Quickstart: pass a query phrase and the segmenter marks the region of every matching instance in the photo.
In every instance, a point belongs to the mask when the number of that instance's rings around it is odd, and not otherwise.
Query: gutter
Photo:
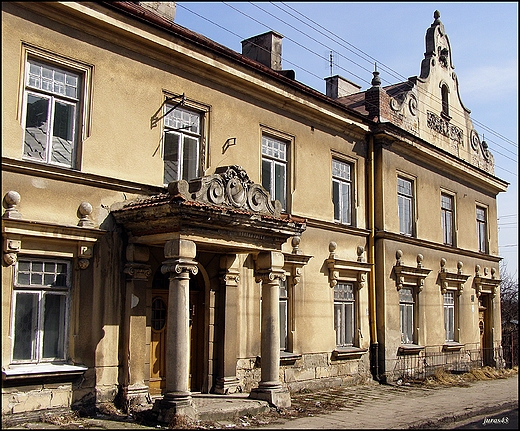
[[[368,247],[368,262],[371,266],[371,270],[369,276],[369,314],[370,336],[371,343],[370,348],[370,355],[371,371],[374,379],[379,382],[379,367],[377,329],[376,307],[375,266],[375,172],[374,149],[374,136],[370,133],[368,145],[368,185],[367,189],[368,193],[368,222],[369,226]]]

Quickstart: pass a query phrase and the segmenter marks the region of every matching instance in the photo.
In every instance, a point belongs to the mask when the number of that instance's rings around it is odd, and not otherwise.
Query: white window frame
[[[415,325],[417,305],[417,296],[414,288],[412,287],[403,286],[399,291],[399,310],[400,322],[401,344],[416,344],[416,336]],[[404,297],[405,291],[410,291],[411,295],[411,299]]]
[[[12,341],[11,358],[11,364],[31,364],[65,362],[68,357],[68,335],[70,319],[69,313],[72,282],[72,265],[70,260],[20,256],[15,265],[12,308],[11,315],[11,337]],[[58,320],[58,334],[57,349],[61,354],[44,357],[45,325],[44,307],[45,299],[49,296],[64,296],[63,303]],[[18,357],[15,351],[17,347],[17,334],[21,330],[17,324],[19,299],[20,295],[33,295],[36,302],[32,305],[36,308],[32,314],[30,349],[30,357]],[[56,272],[45,271],[45,264],[66,266],[64,285],[53,286],[50,280]],[[20,274],[24,274],[30,278],[28,282],[20,281]],[[32,267],[38,263],[42,263],[42,271]],[[20,268],[25,263],[29,263],[30,270]],[[42,282],[32,281],[38,277],[42,277]]]
[[[356,335],[357,327],[356,297],[357,291],[355,283],[349,282],[338,282],[334,287],[334,327],[336,335],[336,348],[355,347],[357,343]]]
[[[342,224],[353,225],[353,164],[334,158],[332,160],[332,197],[334,208],[334,221]],[[337,194],[335,193],[337,187]]]
[[[34,162],[77,170],[81,170],[82,143],[90,135],[91,123],[91,107],[93,66],[79,61],[70,59],[23,42],[22,47],[22,61],[23,79],[20,80],[19,117],[21,126],[24,132],[22,146],[22,159]],[[27,118],[27,99],[29,95],[43,97],[49,100],[50,109],[47,114],[48,134],[45,144],[45,156],[37,158],[26,155],[25,135]],[[52,160],[52,134],[54,123],[48,120],[54,117],[54,112],[57,101],[74,107],[74,113],[73,128],[71,137],[73,141],[70,162],[65,163]],[[78,76],[77,91],[75,97],[61,95],[57,92],[44,89],[29,84],[30,62],[37,63]]]
[[[457,341],[456,321],[457,317],[457,297],[456,292],[452,291],[446,291],[443,295],[444,320],[445,336],[445,342],[453,342]]]
[[[204,112],[185,106],[180,106],[173,109],[175,105],[169,104],[165,104],[164,109],[162,156],[164,165],[163,174],[163,182],[166,186],[170,181],[177,181],[183,179],[188,181],[201,176],[203,170],[203,163],[201,155],[203,151],[202,146],[204,126]],[[171,137],[175,137],[177,141],[176,156],[177,169],[175,173],[166,162],[165,157]],[[185,165],[187,161],[185,152],[190,140],[195,146],[195,155],[190,159],[195,161],[195,165],[186,169]]]
[[[415,180],[398,174],[397,179],[398,212],[399,226],[399,233],[411,237],[415,236]],[[400,185],[401,180],[402,182],[410,183],[410,192],[408,193],[403,191]],[[403,210],[407,209],[409,216],[409,220],[406,219],[406,214],[403,214]]]
[[[269,134],[262,133],[262,185],[270,194],[272,200],[278,199],[282,205],[282,209],[286,211],[288,206],[287,198],[288,182],[288,176],[289,172],[288,167],[290,143],[285,140],[277,138]],[[281,171],[283,178],[278,178]]]
[[[441,220],[443,235],[443,244],[450,246],[455,246],[455,200],[453,195],[445,192],[441,192]],[[445,204],[444,198],[448,198],[451,208],[448,208]]]
[[[279,305],[280,339],[280,351],[289,351],[289,305],[289,279],[286,275],[286,279],[280,281],[279,298]]]
[[[485,207],[477,204],[476,209],[476,225],[477,231],[478,251],[484,253],[488,253],[489,248],[488,235],[488,209]]]

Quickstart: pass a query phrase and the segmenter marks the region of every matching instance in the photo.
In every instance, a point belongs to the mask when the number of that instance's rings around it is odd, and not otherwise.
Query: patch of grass
[[[453,385],[466,385],[470,382],[473,382],[481,380],[489,380],[509,377],[518,373],[518,366],[514,367],[511,369],[497,369],[487,366],[485,367],[472,369],[468,372],[461,374],[454,374],[441,369],[437,370],[433,376],[426,378],[424,384],[431,386],[440,385],[448,386]]]

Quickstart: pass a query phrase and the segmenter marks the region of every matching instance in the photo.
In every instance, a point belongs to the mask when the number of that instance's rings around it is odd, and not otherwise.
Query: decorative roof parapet
[[[168,191],[171,196],[181,195],[184,199],[197,201],[218,206],[226,206],[237,209],[273,216],[279,218],[282,208],[281,203],[277,200],[271,200],[269,192],[259,184],[257,184],[250,180],[245,170],[241,166],[235,165],[216,168],[215,174],[194,179],[188,182],[184,180],[175,181],[168,184]]]

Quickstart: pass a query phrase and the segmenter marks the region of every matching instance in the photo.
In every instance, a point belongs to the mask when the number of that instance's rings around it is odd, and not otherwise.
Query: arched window
[[[441,87],[442,107],[442,112],[445,116],[449,116],[449,98],[448,100],[449,89],[447,85],[442,83]]]

